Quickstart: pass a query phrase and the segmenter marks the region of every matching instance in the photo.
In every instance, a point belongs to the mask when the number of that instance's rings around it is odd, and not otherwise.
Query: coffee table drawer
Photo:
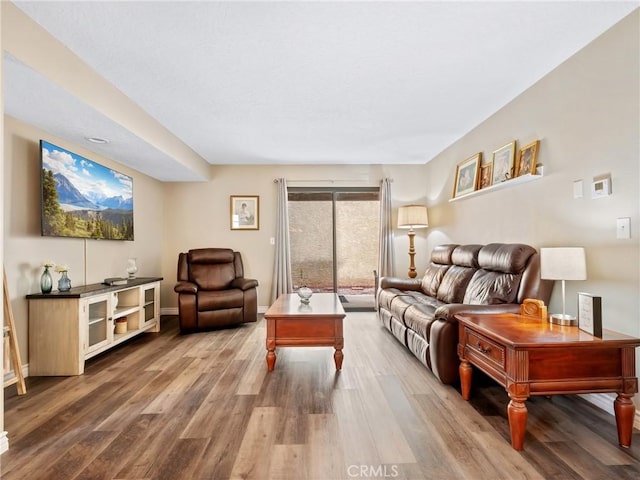
[[[332,319],[313,319],[307,320],[285,319],[277,319],[275,326],[275,335],[277,339],[286,338],[331,338],[336,336],[336,321]]]
[[[465,328],[466,332],[466,346],[479,354],[484,358],[495,364],[504,370],[505,366],[505,347],[495,342],[472,330]]]

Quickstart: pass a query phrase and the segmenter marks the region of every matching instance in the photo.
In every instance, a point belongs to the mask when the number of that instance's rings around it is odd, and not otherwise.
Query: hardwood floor
[[[292,480],[377,479],[632,479],[640,478],[640,432],[635,430],[631,449],[618,448],[614,418],[577,397],[532,398],[528,401],[529,417],[524,451],[516,452],[510,446],[506,411],[507,397],[502,388],[476,375],[471,402],[464,402],[457,388],[442,385],[381,326],[372,312],[349,312],[344,322],[344,370],[336,374],[332,348],[280,348],[274,372],[266,372],[265,320],[238,328],[179,336],[175,317],[163,317],[162,333],[144,335],[87,363],[85,376],[27,378],[28,395],[18,397],[13,386],[5,389],[5,424],[11,448],[0,457],[2,479],[273,479]]]

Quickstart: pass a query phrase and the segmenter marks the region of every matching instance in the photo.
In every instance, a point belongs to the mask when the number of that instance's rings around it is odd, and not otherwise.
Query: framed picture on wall
[[[512,141],[496,150],[493,153],[493,161],[492,184],[500,183],[513,177],[514,166],[515,148],[516,142]]]
[[[259,230],[259,196],[240,196],[232,195],[230,198],[230,224],[231,230]]]
[[[537,140],[529,144],[519,150],[517,164],[517,172],[516,176],[521,176],[529,174],[534,174],[536,170],[536,164],[539,144],[539,140]]]
[[[480,152],[465,160],[457,165],[455,179],[453,198],[458,197],[472,192],[476,190],[477,183],[480,164],[482,156],[481,152]]]
[[[492,177],[493,163],[489,162],[480,166],[480,171],[479,178],[478,189],[482,189],[492,185]]]

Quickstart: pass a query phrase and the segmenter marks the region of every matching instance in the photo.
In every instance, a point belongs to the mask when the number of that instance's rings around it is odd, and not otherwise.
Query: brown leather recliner
[[[178,283],[173,289],[178,293],[179,307],[179,323],[181,332],[186,332],[212,329],[257,321],[257,279],[245,279],[241,253],[225,248],[190,249],[187,253],[179,253],[177,276]]]

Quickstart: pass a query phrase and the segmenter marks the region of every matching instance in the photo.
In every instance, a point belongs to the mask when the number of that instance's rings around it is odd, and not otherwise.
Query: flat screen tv
[[[120,173],[41,139],[40,143],[41,171],[41,216],[42,236],[48,236],[124,240],[134,240],[133,203],[133,178]]]

